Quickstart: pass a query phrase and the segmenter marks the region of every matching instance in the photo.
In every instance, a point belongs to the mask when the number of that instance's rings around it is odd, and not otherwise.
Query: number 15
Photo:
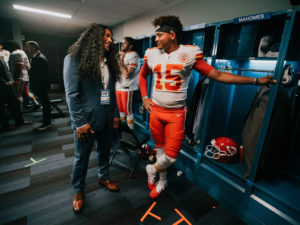
[[[167,90],[172,91],[178,91],[180,88],[182,81],[182,79],[180,75],[173,75],[171,74],[171,70],[183,70],[183,64],[166,64],[165,80],[166,82],[162,84],[161,81],[162,77],[161,68],[162,65],[161,64],[157,64],[154,68],[154,70],[157,74],[157,80],[155,86],[155,87],[157,90],[161,90],[164,88]],[[173,82],[175,82],[175,84],[170,84]]]

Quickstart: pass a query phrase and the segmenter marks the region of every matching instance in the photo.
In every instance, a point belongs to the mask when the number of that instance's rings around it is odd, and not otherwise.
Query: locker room
[[[53,224],[163,225],[174,224],[213,225],[261,225],[300,225],[300,34],[300,0],[230,0],[226,1],[176,0],[57,0],[49,1],[27,0],[0,0],[1,89],[0,164],[0,224],[36,225]],[[115,128],[115,117],[109,116],[114,122],[113,127],[101,132],[103,142],[110,140],[107,162],[109,173],[107,180],[101,178],[101,142],[90,126],[83,135],[93,136],[87,160],[86,172],[80,180],[84,188],[79,193],[74,179],[80,145],[80,136],[78,132],[86,123],[74,127],[76,116],[82,111],[73,107],[68,95],[77,88],[81,90],[86,83],[80,79],[80,68],[75,80],[82,83],[74,85],[75,77],[66,82],[70,70],[66,67],[74,62],[67,56],[85,36],[91,24],[101,24],[105,33],[111,32],[111,46],[106,50],[106,35],[104,39],[105,65],[111,71],[109,53],[115,57],[121,77],[125,58],[121,62],[117,59],[124,50],[125,37],[133,38],[132,50],[138,55],[138,63],[132,64],[137,72],[138,89],[131,91],[132,120],[122,118],[124,114],[117,112],[118,124]],[[194,65],[188,76],[185,104],[184,136],[176,159],[170,163],[170,157],[164,158],[169,167],[158,169],[160,163],[167,150],[158,146],[150,118],[153,112],[149,113],[144,101],[154,99],[160,73],[154,67],[144,80],[146,94],[140,89],[145,66],[150,69],[151,55],[158,47],[158,33],[164,33],[170,27],[151,24],[155,18],[168,15],[178,17],[182,25],[180,38],[171,30],[169,34],[175,34],[180,45],[193,46],[201,51],[201,60],[221,73],[229,73],[242,78],[248,78],[251,82],[236,84],[218,82],[205,73],[201,74]],[[6,79],[14,79],[11,63],[14,51],[22,51],[28,58],[28,79],[19,95],[20,82]],[[42,94],[35,94],[33,74],[35,54],[43,54],[47,59],[48,87],[44,87],[41,79],[37,83],[47,96],[48,106]],[[105,98],[105,79],[101,56],[99,67],[103,89],[97,91],[97,99],[106,111],[113,102],[120,111],[119,99]],[[12,89],[20,111],[21,123],[17,118],[12,103],[5,90]],[[151,179],[148,165],[152,165],[157,183],[150,187]],[[165,186],[158,192],[162,175],[166,181]],[[88,88],[96,86],[97,81],[86,84]],[[47,122],[46,114],[47,108],[52,120]],[[269,74],[271,81],[260,84]],[[22,68],[26,68],[26,61],[22,59]],[[30,51],[37,44],[36,53]],[[84,49],[75,52],[83,55]],[[116,95],[108,91],[109,96]]]

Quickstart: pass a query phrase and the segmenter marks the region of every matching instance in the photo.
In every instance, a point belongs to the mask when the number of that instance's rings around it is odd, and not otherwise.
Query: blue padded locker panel
[[[236,50],[237,50],[240,37],[240,25],[235,25],[235,26],[231,24],[227,25],[228,24],[221,26],[221,29],[219,43],[218,49],[217,58],[232,58],[237,56],[236,54]]]
[[[251,24],[245,24],[241,27],[240,36],[239,42],[236,54],[237,57],[250,57],[254,55],[254,48],[256,39],[257,29],[257,24]]]
[[[193,40],[192,44],[195,45],[199,46],[203,51],[204,41],[205,35],[205,31],[203,30],[199,30],[201,31],[195,31],[193,34],[193,38],[192,42]]]

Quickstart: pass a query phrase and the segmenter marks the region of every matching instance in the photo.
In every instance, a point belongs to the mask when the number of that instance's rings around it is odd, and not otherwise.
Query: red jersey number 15
[[[154,68],[154,70],[157,74],[157,80],[155,86],[156,89],[159,90],[166,89],[164,90],[173,91],[178,91],[180,88],[182,81],[182,79],[180,75],[172,75],[171,72],[173,70],[177,70],[182,71],[183,69],[183,64],[166,64],[165,79],[165,83],[161,83],[162,75],[161,69],[162,65],[161,64],[157,64]]]

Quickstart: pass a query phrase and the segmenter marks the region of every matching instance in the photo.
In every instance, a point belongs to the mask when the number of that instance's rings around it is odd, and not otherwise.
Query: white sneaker
[[[146,166],[146,170],[148,178],[148,188],[151,190],[155,188],[156,175],[157,173],[155,170],[153,173],[153,165],[149,164]]]

